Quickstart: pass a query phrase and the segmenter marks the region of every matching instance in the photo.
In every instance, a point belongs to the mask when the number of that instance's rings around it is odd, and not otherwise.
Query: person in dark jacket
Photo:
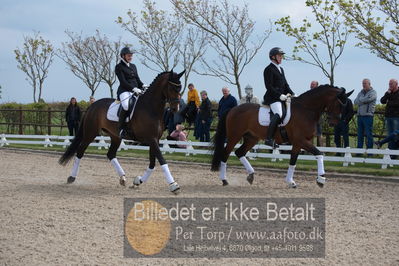
[[[343,137],[344,147],[349,147],[349,123],[353,117],[354,115],[353,103],[349,98],[345,107],[344,106],[341,115],[340,120],[336,126],[334,128],[334,141],[336,145],[336,147],[341,147],[341,136]]]
[[[223,114],[227,112],[234,107],[237,106],[237,101],[235,97],[230,94],[230,92],[229,88],[225,87],[222,88],[223,97],[220,99],[218,109],[218,114],[219,120],[223,115]]]
[[[77,134],[80,121],[81,117],[81,111],[78,105],[75,97],[72,97],[68,106],[66,110],[66,119],[70,136],[76,136]]]
[[[282,103],[285,102],[290,95],[294,95],[294,92],[290,88],[285,78],[284,71],[280,66],[282,62],[285,53],[280,47],[275,47],[270,50],[269,55],[271,62],[264,70],[263,74],[266,91],[264,98],[263,104],[270,105],[270,108],[273,113],[268,129],[265,144],[270,146],[274,148],[278,147],[274,140],[274,136],[278,125],[281,123],[282,113]]]
[[[210,140],[210,126],[212,122],[211,102],[208,98],[207,93],[205,90],[200,92],[202,101],[200,107],[198,117],[199,115],[199,133],[200,141],[203,142],[209,142]]]
[[[121,49],[120,56],[120,62],[116,65],[115,69],[115,73],[120,83],[117,92],[117,99],[121,102],[122,110],[119,116],[119,130],[121,138],[126,138],[127,134],[126,129],[126,125],[125,121],[128,114],[127,113],[129,106],[129,101],[133,94],[137,95],[143,93],[143,83],[140,79],[135,65],[130,63],[133,57],[133,52],[129,47],[125,47]]]
[[[399,130],[399,94],[398,81],[395,79],[391,79],[389,82],[389,87],[387,91],[384,95],[380,100],[382,104],[386,104],[385,115],[386,124],[387,130],[387,135],[390,136],[395,131]],[[388,145],[388,149],[397,149],[396,141],[390,141]]]

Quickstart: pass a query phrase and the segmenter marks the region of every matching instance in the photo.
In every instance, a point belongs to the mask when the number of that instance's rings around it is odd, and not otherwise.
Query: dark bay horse
[[[330,125],[335,125],[339,122],[342,109],[346,104],[348,97],[354,92],[346,93],[345,89],[335,87],[328,85],[322,85],[312,90],[308,91],[297,97],[292,98],[291,103],[291,119],[285,127],[292,146],[290,161],[286,179],[289,187],[294,188],[297,186],[293,178],[296,162],[301,149],[305,150],[316,156],[318,168],[318,174],[316,180],[317,184],[321,187],[325,184],[323,154],[312,144],[312,139],[315,135],[316,125],[322,113],[326,111],[328,119]],[[218,124],[216,133],[213,139],[213,146],[212,171],[216,171],[220,170],[219,176],[222,181],[223,185],[227,185],[226,174],[227,160],[235,145],[243,138],[243,144],[234,152],[244,166],[248,174],[247,181],[252,185],[254,178],[254,170],[245,156],[248,151],[261,139],[265,139],[267,131],[265,126],[259,124],[258,117],[259,105],[247,103],[233,108],[226,114],[221,119]],[[277,143],[282,144],[282,138],[278,130],[275,137]],[[224,144],[227,137],[227,145]]]
[[[180,79],[184,72],[177,74],[172,71],[160,73],[155,79],[143,95],[138,98],[134,113],[132,120],[128,123],[128,127],[137,141],[149,145],[149,156],[150,162],[148,167],[143,176],[139,176],[134,179],[134,185],[139,185],[148,180],[155,166],[155,160],[158,159],[167,181],[170,191],[175,193],[179,191],[180,187],[174,180],[170,172],[167,164],[160,151],[159,144],[159,140],[162,135],[163,129],[163,123],[162,119],[166,103],[169,102],[172,111],[177,111],[179,107],[179,102],[178,95],[181,89]],[[111,144],[107,156],[117,172],[120,178],[120,184],[125,185],[126,179],[125,174],[116,157],[117,150],[121,142],[118,130],[118,123],[107,119],[106,115],[109,107],[115,100],[111,98],[104,98],[93,103],[88,109],[81,123],[77,134],[68,148],[59,160],[59,164],[66,165],[71,158],[76,154],[71,176],[69,176],[67,182],[70,183],[74,182],[77,177],[80,161],[89,145],[99,133],[102,130],[109,134],[111,140]]]

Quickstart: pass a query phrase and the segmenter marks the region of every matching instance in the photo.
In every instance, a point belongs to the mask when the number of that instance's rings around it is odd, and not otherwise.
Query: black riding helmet
[[[275,47],[271,49],[269,53],[269,58],[272,59],[272,57],[278,55],[276,54],[280,54],[284,55],[286,53],[279,47]]]
[[[123,48],[122,48],[120,52],[120,56],[122,57],[127,54],[133,54],[133,52],[129,47],[125,47]]]

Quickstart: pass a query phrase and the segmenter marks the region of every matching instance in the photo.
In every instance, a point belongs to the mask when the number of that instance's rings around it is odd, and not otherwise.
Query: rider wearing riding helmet
[[[128,47],[123,47],[120,52],[120,62],[116,65],[115,70],[116,75],[120,83],[117,92],[117,98],[121,103],[122,107],[121,112],[119,116],[119,134],[121,138],[125,138],[127,134],[126,131],[126,125],[125,121],[128,114],[127,113],[129,106],[129,101],[133,94],[137,95],[143,93],[143,84],[138,75],[137,69],[135,65],[131,63],[133,55],[133,51]]]
[[[289,94],[294,95],[293,91],[290,88],[286,80],[283,69],[279,66],[283,59],[284,52],[280,47],[275,47],[270,50],[269,55],[271,62],[265,69],[263,74],[266,91],[263,104],[270,105],[270,108],[273,113],[267,133],[265,144],[270,146],[274,148],[278,147],[274,140],[274,136],[278,125],[281,123],[282,113],[282,103],[286,101],[289,96]]]

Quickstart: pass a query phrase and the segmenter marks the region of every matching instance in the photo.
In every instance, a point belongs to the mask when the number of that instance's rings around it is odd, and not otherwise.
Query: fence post
[[[47,120],[48,124],[48,135],[51,135],[51,107],[49,107],[48,110],[48,122]]]
[[[22,135],[23,133],[22,121],[23,119],[22,107],[20,107],[19,110],[19,134]]]

